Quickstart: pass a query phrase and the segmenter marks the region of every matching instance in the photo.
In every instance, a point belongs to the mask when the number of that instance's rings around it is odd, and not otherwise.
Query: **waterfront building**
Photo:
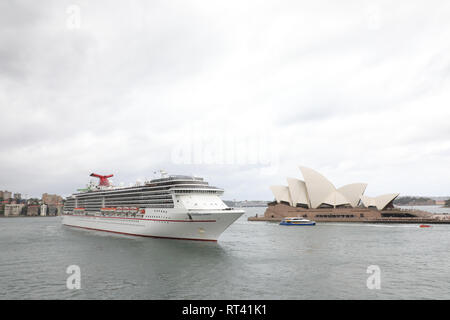
[[[4,201],[8,200],[12,198],[12,193],[8,191],[3,191],[2,193],[2,197]]]
[[[54,194],[50,194],[44,193],[42,196],[42,202],[47,205],[58,206],[62,206],[63,204],[63,199],[61,196]]]
[[[24,206],[23,204],[6,204],[4,207],[4,216],[19,216],[21,213]]]
[[[61,206],[54,206],[48,205],[46,209],[46,215],[49,216],[54,216],[61,215],[63,207]]]
[[[46,216],[47,214],[47,206],[46,204],[42,204],[40,208],[40,216]]]
[[[35,204],[33,205],[28,205],[27,208],[27,216],[38,216],[39,214],[39,210],[40,206]]]
[[[57,215],[61,215],[63,207],[63,199],[61,196],[54,194],[50,194],[44,193],[42,196],[42,203],[46,205],[45,209],[45,213],[44,215],[51,215],[52,216]],[[41,207],[41,216],[43,211]]]

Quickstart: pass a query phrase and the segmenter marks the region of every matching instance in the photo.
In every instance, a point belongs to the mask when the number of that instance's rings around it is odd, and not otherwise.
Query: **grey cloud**
[[[164,168],[170,172],[205,175],[212,184],[226,188],[226,198],[272,199],[268,185],[295,171],[298,164],[335,170],[335,181],[345,181],[348,176],[366,180],[375,192],[390,184],[394,191],[421,194],[436,193],[435,188],[415,181],[408,183],[400,181],[412,172],[419,171],[428,160],[428,176],[435,176],[442,188],[449,189],[446,158],[450,136],[444,119],[448,118],[448,76],[450,63],[447,57],[448,47],[442,40],[450,35],[449,6],[442,2],[435,5],[409,1],[407,5],[375,1],[380,26],[369,25],[366,4],[350,1],[337,5],[328,1],[308,4],[292,1],[257,3],[228,2],[104,1],[2,1],[0,10],[0,187],[37,195],[43,192],[68,193],[85,184],[91,171],[114,172],[116,182],[128,182],[150,176],[155,169]],[[206,137],[235,133],[236,137],[259,137],[263,131],[274,137],[280,150],[278,172],[263,176],[260,164],[204,165],[174,163],[170,154],[189,133],[191,126],[198,126]],[[67,29],[67,7],[74,4],[81,8],[81,29]]]

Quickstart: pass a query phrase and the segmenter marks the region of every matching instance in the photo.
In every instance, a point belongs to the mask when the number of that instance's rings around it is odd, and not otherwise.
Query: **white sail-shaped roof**
[[[346,197],[346,194],[342,193],[327,179],[322,175],[316,171],[312,169],[305,167],[299,167],[304,177],[308,194],[312,208],[318,208],[320,205],[325,204],[332,206],[351,205],[351,201]],[[351,191],[353,188],[344,188],[344,191]],[[351,197],[353,200],[354,196]],[[359,195],[358,198],[359,201]]]
[[[290,195],[289,189],[287,186],[283,186],[278,185],[274,186],[270,186],[270,188],[276,199],[277,203],[283,202],[287,202],[288,203],[292,206],[292,201]]]
[[[326,204],[332,206],[350,205],[350,204],[349,200],[337,190],[334,190],[329,196],[322,201],[323,204]]]
[[[307,190],[311,205],[312,208],[317,208],[323,203],[330,200],[331,195],[336,189],[332,183],[319,173],[312,169],[304,167],[299,167],[304,177]]]
[[[382,210],[399,195],[397,194],[388,194],[379,196],[374,198],[363,195],[367,186],[367,183],[356,183],[345,185],[337,189],[329,180],[315,170],[305,167],[299,166],[304,178],[304,181],[294,178],[287,178],[288,186],[272,186],[270,187],[278,203],[283,202],[288,203],[292,206],[301,206],[311,208],[318,208],[322,205],[327,205],[335,207],[344,205],[348,205],[352,207],[357,207],[360,201],[367,207],[375,207],[380,210]]]
[[[305,182],[301,180],[294,178],[287,178],[288,186],[292,203],[293,206],[297,206],[298,204],[306,206],[309,208],[311,207],[309,201]]]
[[[353,207],[357,207],[359,203],[360,199],[364,192],[368,184],[364,183],[354,183],[352,184],[345,185],[337,189],[341,194],[345,196],[345,198],[349,201],[351,206]]]
[[[394,193],[392,194],[388,194],[382,195],[375,197],[361,196],[361,200],[366,207],[375,207],[379,210],[383,210],[390,203],[399,195],[398,193]]]
[[[364,206],[368,208],[371,207],[377,207],[375,197],[371,197],[363,195],[360,199]]]

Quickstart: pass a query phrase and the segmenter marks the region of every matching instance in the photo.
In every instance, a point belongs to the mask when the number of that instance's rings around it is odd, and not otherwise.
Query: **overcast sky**
[[[338,186],[354,182],[368,182],[367,196],[398,192],[404,195],[450,195],[450,1],[445,1],[152,1],[29,1],[0,1],[0,188],[35,196],[46,192],[67,195],[89,182],[91,172],[114,175],[114,184],[126,184],[154,177],[154,170],[163,169],[173,174],[195,174],[206,178],[211,184],[225,189],[224,199],[252,199],[271,200],[270,184],[286,184],[286,176],[302,178],[298,166],[303,165],[318,170]]]

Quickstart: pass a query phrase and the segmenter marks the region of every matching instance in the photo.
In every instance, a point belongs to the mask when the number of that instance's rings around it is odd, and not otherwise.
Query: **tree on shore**
[[[40,199],[36,198],[31,198],[28,200],[28,204],[35,205],[39,205],[40,203]]]
[[[447,207],[450,207],[450,199],[449,199],[445,201],[445,205],[443,206]]]
[[[434,201],[430,198],[426,197],[417,197],[405,196],[401,196],[403,197],[399,197],[394,200],[394,204],[399,205],[409,205],[420,204],[424,204],[428,202],[432,202]]]

